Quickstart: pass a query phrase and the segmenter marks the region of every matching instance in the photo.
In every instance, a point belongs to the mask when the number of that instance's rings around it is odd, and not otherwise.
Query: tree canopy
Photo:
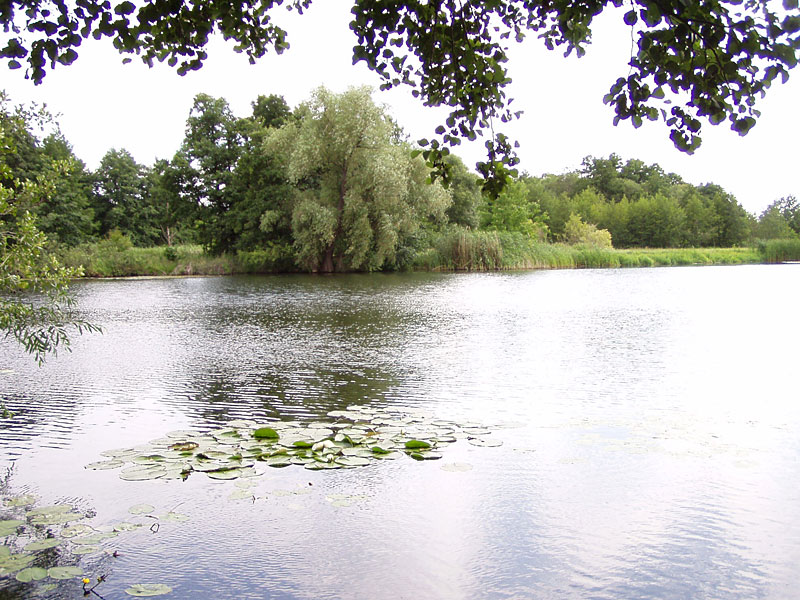
[[[450,113],[431,139],[421,140],[427,161],[441,174],[447,174],[446,154],[462,140],[488,134],[487,161],[477,164],[487,190],[495,196],[515,171],[514,143],[494,126],[517,117],[505,92],[511,80],[506,65],[510,40],[521,41],[532,32],[549,48],[584,54],[590,41],[593,19],[602,12],[617,8],[635,43],[629,63],[620,66],[621,76],[612,83],[605,100],[615,111],[615,121],[628,120],[637,128],[645,120],[663,120],[677,149],[691,153],[700,145],[703,120],[716,125],[728,119],[733,130],[744,136],[760,116],[755,103],[778,77],[785,81],[798,61],[800,17],[797,0],[784,0],[782,11],[762,0],[711,0],[702,4],[677,0],[634,0],[624,6],[622,0],[588,0],[578,3],[561,0],[486,0],[479,2],[404,0],[353,0],[351,28],[356,37],[352,60],[363,61],[381,77],[385,89],[407,84],[426,106],[449,106]],[[288,33],[274,23],[273,17],[283,0],[253,0],[192,2],[153,0],[138,6],[128,0],[112,3],[108,0],[79,0],[72,4],[57,0],[8,0],[0,4],[0,20],[6,33],[0,55],[12,70],[26,64],[26,75],[38,83],[58,64],[69,65],[78,58],[78,48],[84,39],[109,37],[122,55],[139,55],[144,62],[165,61],[182,73],[202,67],[209,38],[216,31],[254,61],[271,49],[279,54],[288,47]],[[291,0],[283,7],[303,12],[312,0]]]

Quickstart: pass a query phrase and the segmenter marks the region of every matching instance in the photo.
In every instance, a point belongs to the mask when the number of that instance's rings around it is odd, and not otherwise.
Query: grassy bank
[[[412,269],[432,271],[475,271],[531,269],[648,267],[658,266],[756,264],[800,260],[800,240],[773,240],[759,243],[753,248],[615,249],[538,242],[520,234],[460,230],[441,235],[434,239],[431,247],[416,254]],[[296,270],[290,248],[278,246],[251,252],[241,252],[235,255],[210,256],[199,245],[186,245],[173,247],[139,248],[117,245],[105,241],[64,250],[59,254],[67,266],[83,266],[86,277],[213,275],[291,272]]]
[[[542,243],[519,234],[462,231],[452,232],[441,237],[434,247],[418,255],[413,267],[423,270],[471,270],[520,269],[597,268],[642,267],[688,265],[739,264],[768,262],[763,251],[753,248],[617,249]]]

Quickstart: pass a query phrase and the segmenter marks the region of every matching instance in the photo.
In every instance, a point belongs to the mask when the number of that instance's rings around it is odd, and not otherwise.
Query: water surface
[[[189,522],[121,536],[108,543],[120,556],[86,556],[78,562],[92,575],[105,574],[104,596],[118,599],[132,583],[163,582],[174,588],[170,598],[364,598],[783,598],[797,596],[796,565],[800,563],[800,413],[796,388],[796,348],[800,325],[794,314],[800,267],[785,265],[621,270],[556,271],[501,274],[418,274],[160,279],[85,282],[75,286],[81,311],[105,333],[74,339],[73,350],[39,368],[8,341],[0,345],[0,384],[5,402],[18,416],[0,423],[0,467],[12,466],[9,491],[35,493],[43,503],[70,502],[91,513],[97,527],[125,519],[129,505],[146,502],[190,516]],[[208,429],[236,419],[327,419],[326,412],[350,405],[426,410],[441,418],[492,425],[502,448],[477,448],[460,441],[446,449],[443,461],[398,460],[346,471],[310,472],[300,468],[268,469],[258,481],[256,502],[229,501],[233,485],[194,474],[186,481],[121,481],[115,471],[84,470],[104,450],[143,443],[175,429]],[[364,497],[349,507],[335,507],[326,498],[334,493]],[[0,597],[25,597],[25,590],[0,579]],[[441,462],[471,463],[471,472],[445,472]],[[78,588],[64,585],[49,597],[74,598]],[[286,497],[272,492],[303,488],[312,493]],[[54,557],[74,565],[78,557]]]

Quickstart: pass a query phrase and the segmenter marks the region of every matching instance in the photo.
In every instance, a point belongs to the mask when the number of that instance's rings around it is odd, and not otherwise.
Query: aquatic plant
[[[475,424],[459,425],[451,421],[438,420],[419,413],[411,413],[385,408],[369,408],[350,406],[345,411],[329,411],[330,422],[273,421],[268,424],[261,424],[254,421],[234,421],[224,427],[205,432],[193,431],[174,431],[143,446],[105,451],[101,453],[107,459],[86,465],[87,469],[121,469],[120,478],[129,481],[157,479],[185,479],[193,472],[205,473],[209,478],[225,480],[257,476],[257,464],[278,468],[296,465],[312,470],[353,468],[367,466],[377,461],[396,459],[407,455],[416,460],[435,460],[442,457],[441,450],[459,439],[465,439],[472,445],[490,447],[502,445],[502,441],[488,438],[492,431]]]

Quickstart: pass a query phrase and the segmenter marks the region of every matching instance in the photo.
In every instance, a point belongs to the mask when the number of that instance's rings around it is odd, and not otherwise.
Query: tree
[[[188,161],[194,175],[193,194],[202,214],[201,240],[211,252],[220,253],[231,248],[235,240],[235,235],[224,218],[233,203],[231,184],[237,164],[241,154],[244,140],[241,123],[233,114],[226,100],[199,93],[195,98],[186,125],[186,133],[181,150]]]
[[[99,328],[76,317],[72,310],[73,300],[68,291],[69,279],[82,275],[80,271],[62,266],[54,255],[47,253],[47,237],[37,228],[35,215],[24,207],[37,205],[54,193],[56,186],[54,173],[66,171],[68,165],[53,163],[51,169],[33,180],[20,180],[13,177],[8,158],[15,156],[16,150],[10,131],[12,122],[17,130],[27,130],[26,111],[18,111],[14,115],[8,110],[6,97],[0,94],[0,330],[17,341],[41,364],[48,354],[56,354],[59,348],[69,349],[70,341],[68,330],[87,331],[99,331]]]
[[[379,269],[394,262],[396,250],[404,237],[412,234],[427,215],[437,215],[442,221],[450,196],[438,185],[426,185],[428,173],[422,160],[411,158],[411,149],[397,142],[397,128],[383,109],[373,103],[370,88],[354,88],[338,96],[321,87],[313,93],[311,100],[297,109],[296,120],[273,132],[267,141],[267,149],[282,155],[288,179],[298,187],[292,213],[292,228],[296,253],[301,265],[311,270],[325,272]]]
[[[356,37],[353,61],[363,61],[383,78],[384,89],[408,84],[425,105],[450,107],[446,121],[435,129],[438,137],[426,141],[426,160],[446,175],[445,155],[463,139],[488,133],[487,160],[477,165],[488,191],[495,196],[513,174],[518,161],[509,138],[494,129],[495,121],[506,122],[520,115],[512,110],[505,91],[510,81],[506,67],[509,39],[520,41],[531,31],[550,49],[560,47],[583,56],[590,39],[593,18],[602,12],[624,6],[621,0],[554,1],[498,0],[490,2],[355,0],[351,28]],[[744,136],[758,119],[757,101],[778,77],[785,81],[798,61],[800,17],[797,0],[784,0],[782,11],[756,0],[712,0],[704,2],[633,0],[620,13],[637,46],[604,100],[616,113],[615,121],[628,120],[638,128],[644,119],[665,121],[676,148],[691,153],[700,145],[702,120],[716,125],[728,119],[733,130]],[[105,0],[82,0],[76,4],[54,0],[10,0],[0,7],[0,20],[7,34],[0,55],[12,70],[27,62],[27,76],[40,83],[49,69],[75,62],[82,39],[109,37],[120,54],[138,54],[146,64],[165,60],[182,74],[201,67],[207,56],[205,48],[213,31],[218,31],[253,61],[272,49],[279,53],[288,47],[287,34],[271,20],[281,2],[256,0],[189,2],[177,0],[153,0],[137,6],[128,0],[112,3]],[[290,0],[288,7],[302,12],[312,0]]]
[[[150,195],[147,186],[147,169],[138,163],[126,149],[111,149],[104,155],[98,168],[94,173],[95,181],[94,205],[97,218],[100,223],[100,234],[106,235],[113,230],[118,230],[130,238],[137,245],[146,246],[154,244],[159,240],[160,234],[156,221],[156,213],[150,202]]]

